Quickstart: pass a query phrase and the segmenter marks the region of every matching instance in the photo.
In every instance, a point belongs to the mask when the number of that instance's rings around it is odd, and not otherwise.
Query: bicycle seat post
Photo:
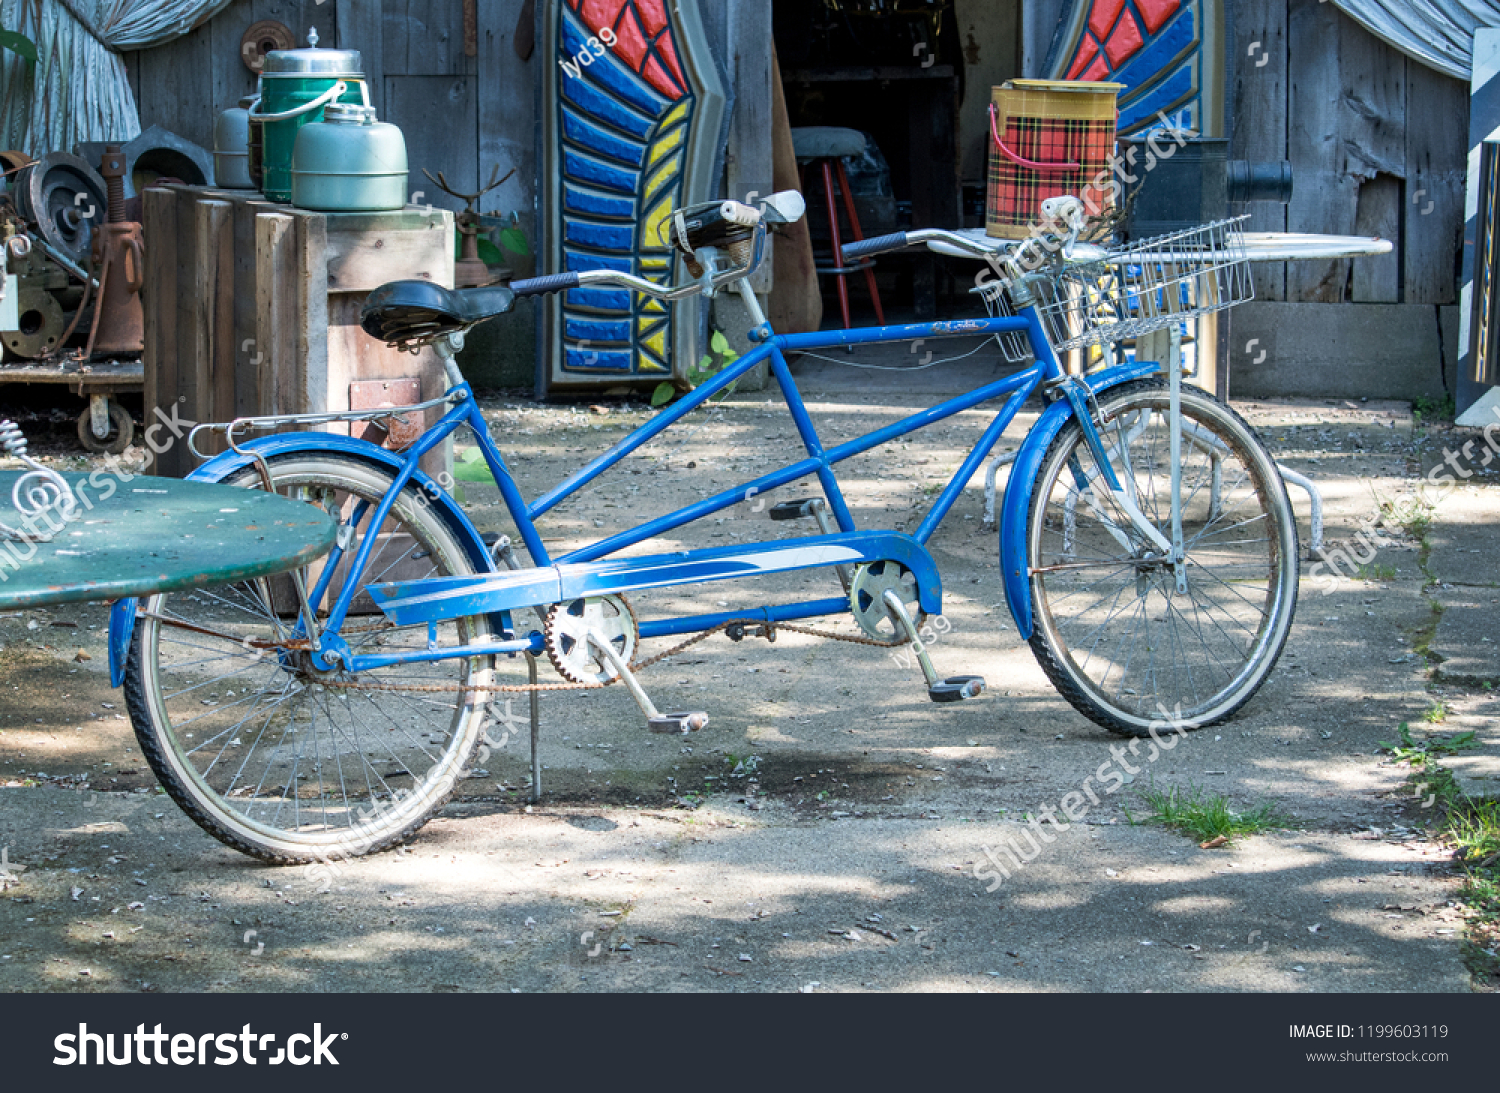
[[[455,388],[466,382],[456,362],[455,354],[463,348],[464,340],[464,331],[453,331],[433,342],[433,348],[443,363],[446,379],[449,389]]]

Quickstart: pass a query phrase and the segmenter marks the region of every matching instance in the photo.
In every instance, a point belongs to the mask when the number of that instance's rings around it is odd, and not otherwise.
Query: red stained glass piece
[[[664,34],[656,39],[656,45],[657,53],[675,81],[675,85],[672,89],[660,88],[675,99],[686,90],[686,81],[683,76],[671,37]]]
[[[648,59],[644,69],[641,74],[650,84],[669,98],[674,99],[681,97],[682,90],[674,85],[671,78],[663,68],[656,57],[652,56]]]
[[[1110,69],[1105,56],[1100,55],[1088,69],[1081,76],[1082,80],[1093,82],[1102,82],[1108,77]]]
[[[581,6],[575,3],[575,8],[586,25],[595,32],[605,27],[613,28],[624,8],[628,6],[630,0],[581,0]]]
[[[597,33],[608,26],[619,37],[613,51],[651,85],[670,99],[677,100],[685,94],[686,86],[672,40],[665,0],[565,0],[578,14],[590,31]]]
[[[1089,28],[1097,39],[1103,41],[1108,37],[1110,29],[1115,23],[1125,4],[1125,0],[1095,0],[1093,10],[1088,23]]]
[[[1118,68],[1122,62],[1140,50],[1144,43],[1144,38],[1134,16],[1127,12],[1117,26],[1115,32],[1104,46],[1112,68]]]
[[[640,70],[649,48],[648,43],[633,13],[627,13],[616,30],[618,40],[613,51],[629,63],[631,68],[636,71]]]
[[[1180,10],[1182,0],[1136,0],[1136,7],[1144,21],[1148,32],[1154,35],[1174,15]]]
[[[635,0],[635,7],[642,20],[647,35],[656,36],[669,25],[664,0]]]
[[[1066,75],[1066,79],[1073,80],[1079,79],[1079,75],[1098,53],[1098,45],[1092,36],[1086,34],[1083,38],[1077,57]]]

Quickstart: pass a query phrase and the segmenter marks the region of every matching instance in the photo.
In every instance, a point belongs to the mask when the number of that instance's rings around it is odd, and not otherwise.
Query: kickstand
[[[541,791],[541,769],[538,750],[539,740],[539,711],[540,691],[534,688],[538,681],[537,663],[534,654],[525,652],[528,667],[529,683],[533,685],[530,695],[530,745],[532,780],[531,802],[540,803]]]

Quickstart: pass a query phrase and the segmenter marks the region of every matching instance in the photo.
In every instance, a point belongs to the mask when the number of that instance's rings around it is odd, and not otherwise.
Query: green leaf
[[[500,249],[484,237],[480,237],[477,244],[478,255],[487,265],[500,266],[505,264],[505,259]]]
[[[651,404],[654,408],[663,406],[672,400],[676,394],[676,387],[671,382],[662,382],[654,390],[651,397]]]
[[[527,257],[531,256],[531,250],[525,233],[517,227],[505,228],[499,232],[499,242],[502,247],[522,257]]]
[[[483,458],[482,452],[476,447],[470,447],[461,452],[455,461],[454,470],[454,480],[486,484],[494,484],[495,480]]]
[[[39,59],[35,44],[27,37],[17,32],[0,29],[0,48],[6,48],[18,54],[34,67]]]
[[[711,347],[714,353],[721,355],[729,355],[733,352],[727,339],[723,333],[716,330],[711,337]]]

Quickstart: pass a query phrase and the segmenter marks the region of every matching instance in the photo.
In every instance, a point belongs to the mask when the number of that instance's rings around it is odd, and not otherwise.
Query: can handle
[[[1006,146],[999,136],[996,121],[996,112],[993,102],[988,107],[991,136],[1004,157],[1019,165],[1043,172],[1062,172],[1080,169],[1081,164],[1060,162],[1048,163],[1029,160],[1019,155]]]
[[[317,109],[341,97],[347,89],[347,84],[343,81],[336,81],[334,85],[312,101],[290,110],[274,114],[256,113],[261,104],[259,100],[250,107],[248,117],[251,123],[265,123],[286,120]]]

